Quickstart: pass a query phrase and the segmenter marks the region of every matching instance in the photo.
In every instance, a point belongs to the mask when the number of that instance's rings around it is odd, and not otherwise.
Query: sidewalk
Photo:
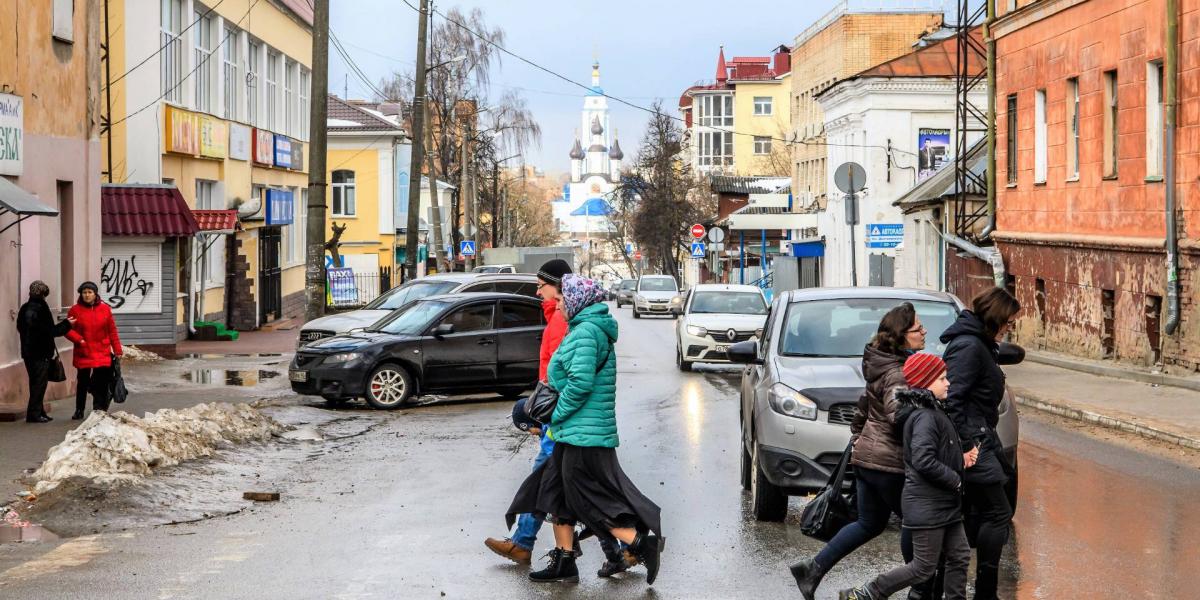
[[[255,355],[291,353],[295,351],[299,334],[299,327],[286,329],[249,331],[240,333],[237,341],[200,341],[186,340],[177,344],[176,351],[180,357],[195,355],[209,356],[214,355]]]
[[[1009,386],[1020,405],[1186,447],[1200,449],[1200,392],[1186,388],[1138,381],[1129,377],[1112,377],[1083,372],[1087,364],[1076,364],[1068,357],[1050,357],[1040,354],[1035,358],[1029,356],[1023,364],[1005,367]],[[1109,367],[1109,373],[1127,375],[1122,369]],[[1075,367],[1070,369],[1046,363],[1052,362]]]

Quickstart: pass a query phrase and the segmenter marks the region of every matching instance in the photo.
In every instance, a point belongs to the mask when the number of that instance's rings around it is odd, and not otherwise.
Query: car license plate
[[[728,353],[728,350],[729,346],[727,345],[718,345],[715,347],[715,351],[722,353]]]
[[[307,371],[290,371],[289,376],[290,380],[294,382],[307,382]]]

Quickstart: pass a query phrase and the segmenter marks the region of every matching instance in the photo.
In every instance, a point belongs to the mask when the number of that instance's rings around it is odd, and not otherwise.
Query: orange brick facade
[[[1200,254],[1190,241],[1200,237],[1200,180],[1200,0],[1180,1],[1179,102],[1176,163],[1181,245],[1182,323],[1175,337],[1160,332],[1166,319],[1165,184],[1147,171],[1147,126],[1148,64],[1164,59],[1165,0],[1041,0],[1004,16],[996,23],[997,55],[997,232],[996,237],[1024,308],[1016,333],[1024,344],[1099,359],[1111,359],[1145,365],[1160,363],[1176,371],[1200,369],[1200,311],[1190,303],[1192,290],[1200,288]],[[1105,73],[1116,71],[1116,176],[1105,176]],[[1046,181],[1035,182],[1035,100],[1038,90],[1045,90]],[[1078,178],[1068,166],[1070,78],[1078,79],[1079,111]],[[1010,177],[1008,97],[1016,95],[1016,168]]]

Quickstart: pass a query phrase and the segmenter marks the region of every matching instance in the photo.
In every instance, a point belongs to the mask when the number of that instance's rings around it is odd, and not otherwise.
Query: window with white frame
[[[698,155],[699,165],[703,167],[716,166],[733,166],[733,132],[726,130],[700,130],[698,142],[699,150]],[[732,128],[734,124],[733,113],[733,96],[729,94],[699,96],[699,126],[706,127]]]
[[[298,78],[297,66],[295,62],[289,59],[285,59],[284,78],[284,112],[285,116],[284,133],[289,136],[298,137],[299,124],[297,119],[298,107],[296,79]]]
[[[182,81],[184,65],[184,48],[181,36],[183,29],[183,0],[161,0],[161,41],[160,76],[162,96],[166,101],[181,104],[183,98]]]
[[[197,9],[195,13],[195,23],[193,27],[194,53],[194,67],[195,71],[193,81],[194,93],[194,109],[205,112],[211,112],[211,99],[213,91],[213,83],[211,57],[213,52],[213,34],[214,18],[204,16],[207,10],[197,4]]]
[[[729,94],[722,95],[705,95],[700,97],[700,109],[699,122],[700,126],[723,127],[733,127],[733,96]]]
[[[224,263],[225,241],[224,236],[219,236],[207,249],[203,263],[196,276],[202,276],[205,283],[208,287],[224,285]],[[223,203],[218,195],[216,182],[197,179],[196,186],[195,207],[200,210],[213,209],[224,209]],[[207,243],[207,241],[201,236],[197,241]]]
[[[278,92],[278,85],[281,55],[268,49],[264,93],[264,106],[263,121],[265,128],[274,131],[280,130],[277,120]]]
[[[259,118],[261,105],[260,100],[261,56],[261,44],[252,40],[248,44],[246,87],[246,122],[255,126],[260,125]]]
[[[773,101],[771,97],[762,97],[756,96],[753,100],[753,114],[757,116],[769,116],[773,114]]]
[[[754,136],[753,141],[753,152],[757,155],[763,155],[770,154],[771,150],[771,138],[766,136]]]
[[[1035,143],[1034,154],[1034,183],[1045,183],[1047,176],[1047,126],[1046,103],[1046,90],[1042,89],[1035,91],[1035,122],[1034,139]]]
[[[238,77],[239,70],[238,66],[240,43],[239,33],[234,29],[226,28],[223,38],[222,56],[223,60],[222,71],[224,90],[224,118],[231,120],[238,120],[239,98],[239,91],[241,87],[241,82]]]
[[[1079,79],[1073,77],[1066,80],[1066,100],[1067,150],[1066,154],[1067,164],[1067,179],[1079,179],[1079,155],[1080,137],[1079,126],[1080,112]]]
[[[332,212],[334,216],[350,217],[356,215],[355,196],[355,172],[351,170],[335,170],[332,174]]]
[[[1146,93],[1146,177],[1153,178],[1163,176],[1163,142],[1164,122],[1163,99],[1164,74],[1162,61],[1147,62]]]
[[[311,105],[310,100],[311,75],[309,71],[301,67],[299,71],[299,98],[300,104],[299,113],[300,126],[299,135],[300,139],[307,141],[310,133],[309,126]]]

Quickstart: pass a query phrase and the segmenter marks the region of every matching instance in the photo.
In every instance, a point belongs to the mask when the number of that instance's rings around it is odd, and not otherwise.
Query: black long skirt
[[[660,508],[642,493],[622,471],[614,448],[575,446],[561,442],[556,444],[551,457],[529,475],[520,487],[506,515],[509,529],[518,515],[525,513],[544,513],[553,516],[558,523],[579,521],[594,532],[602,534],[614,528],[627,527],[652,531],[661,536]]]

